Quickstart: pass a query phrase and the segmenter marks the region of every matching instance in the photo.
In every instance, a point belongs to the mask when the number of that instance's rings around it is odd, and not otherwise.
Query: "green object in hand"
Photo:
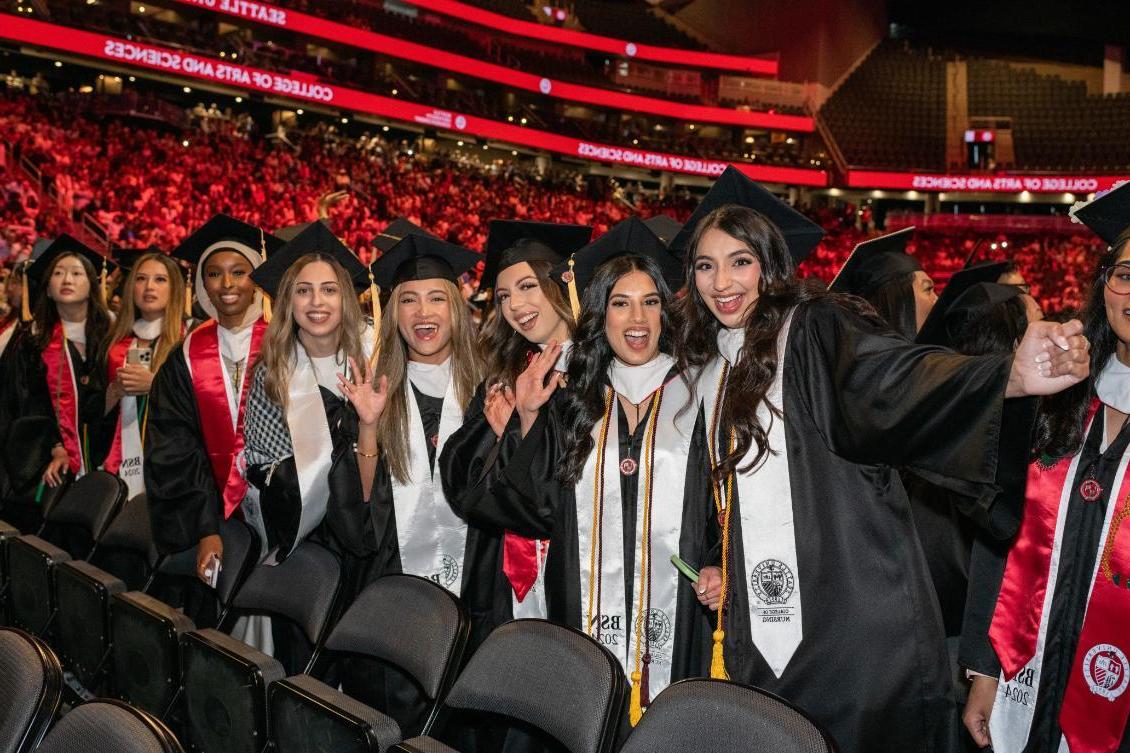
[[[693,568],[677,555],[677,554],[673,554],[670,559],[671,563],[686,577],[693,582],[697,582],[699,578],[699,572]]]
[[[41,480],[37,486],[35,495],[34,500],[35,504],[41,504],[43,495],[45,490],[45,483]]]

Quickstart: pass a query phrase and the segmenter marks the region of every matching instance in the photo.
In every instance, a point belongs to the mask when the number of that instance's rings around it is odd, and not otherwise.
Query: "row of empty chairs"
[[[282,752],[407,750],[454,751],[468,717],[529,730],[574,753],[611,751],[622,723],[626,683],[616,658],[587,635],[542,621],[522,619],[500,627],[466,660],[470,621],[462,602],[440,586],[410,575],[388,575],[373,582],[349,605],[342,604],[342,565],[326,548],[307,540],[278,566],[258,565],[256,539],[239,520],[226,526],[223,577],[217,592],[218,626],[198,629],[187,616],[144,591],[163,577],[193,578],[194,551],[165,559],[155,555],[144,496],[125,501],[125,488],[113,475],[95,472],[74,483],[46,506],[42,533],[59,543],[5,527],[0,549],[6,593],[4,608],[8,621],[52,645],[69,675],[60,692],[72,701],[109,694],[167,723],[191,751],[202,753],[261,753],[269,745]],[[356,660],[391,668],[418,689],[426,708],[419,718],[368,705],[338,689],[338,668]],[[237,617],[267,616],[294,626],[311,650],[304,655],[271,657],[227,633]],[[809,733],[794,740],[803,747],[765,749],[827,752],[826,737],[798,712],[770,696],[743,687],[750,709],[725,723],[780,725],[782,712]],[[750,714],[761,703],[774,714]]]

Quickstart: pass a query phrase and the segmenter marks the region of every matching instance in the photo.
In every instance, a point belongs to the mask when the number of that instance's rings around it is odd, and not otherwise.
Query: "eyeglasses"
[[[1105,268],[1101,271],[1101,276],[1106,286],[1114,293],[1120,295],[1130,295],[1130,264],[1119,263]]]

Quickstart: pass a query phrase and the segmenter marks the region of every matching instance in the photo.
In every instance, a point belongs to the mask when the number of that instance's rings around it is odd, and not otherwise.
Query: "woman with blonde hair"
[[[446,500],[435,462],[449,436],[462,425],[464,412],[481,378],[473,326],[456,281],[481,258],[477,253],[422,233],[410,233],[371,265],[376,284],[392,292],[381,322],[380,352],[375,372],[386,398],[381,406],[373,445],[368,437],[358,441],[356,452],[362,468],[375,469],[376,477],[361,495],[332,497],[327,519],[333,533],[353,555],[367,560],[353,585],[357,591],[376,578],[387,573],[407,573],[428,578],[458,595],[464,583],[468,530]],[[391,712],[406,734],[421,727],[424,702],[409,680],[391,671],[380,674],[364,663],[350,662],[343,679],[348,692]]]
[[[106,426],[112,429],[109,452],[103,464],[104,469],[120,476],[127,485],[131,496],[144,492],[143,465],[143,441],[147,419],[148,397],[156,372],[183,336],[184,281],[177,263],[170,257],[158,252],[143,254],[133,265],[123,287],[123,293],[133,304],[121,306],[102,355],[108,385],[105,394]]]

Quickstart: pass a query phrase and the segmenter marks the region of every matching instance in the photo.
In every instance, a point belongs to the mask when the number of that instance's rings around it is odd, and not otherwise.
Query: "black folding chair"
[[[326,649],[345,656],[370,658],[396,667],[414,680],[430,703],[424,726],[425,734],[431,729],[441,701],[456,676],[470,632],[469,616],[459,600],[444,588],[424,578],[400,574],[382,577],[365,588],[338,622],[326,642]],[[390,717],[387,709],[376,710],[308,675],[297,675],[272,684],[269,689],[270,739],[279,753],[304,753],[312,739],[340,753],[365,753],[384,750],[400,741],[404,720]]]
[[[7,624],[9,607],[8,602],[9,579],[8,556],[8,544],[10,540],[19,536],[20,532],[17,528],[4,521],[0,521],[0,624]]]
[[[118,701],[98,699],[79,705],[63,717],[46,736],[36,753],[87,753],[91,751],[112,751],[116,753],[184,753],[184,749],[170,729],[159,720],[142,710]]]
[[[196,628],[192,621],[180,611],[142,592],[128,592],[112,595],[110,603],[111,663],[112,685],[116,696],[165,720],[182,691],[181,641],[184,635]],[[221,614],[227,613],[237,590],[258,561],[259,539],[245,523],[233,518],[221,524],[221,537],[224,543],[222,569],[215,593]],[[195,578],[196,548],[164,559],[158,567],[161,572],[172,577]],[[180,561],[192,559],[184,571],[175,569]]]
[[[20,630],[6,628],[0,630],[0,697],[5,700],[0,705],[0,750],[12,753],[29,753],[39,745],[59,707],[62,688],[62,670],[58,660],[49,648],[40,640]]]
[[[536,728],[555,740],[570,753],[607,753],[613,746],[626,691],[626,681],[617,659],[592,638],[575,630],[540,620],[515,620],[495,629],[472,656],[444,701],[443,707],[497,715]],[[402,753],[449,753],[454,750],[428,735],[407,740],[390,749]]]
[[[672,684],[657,696],[621,748],[619,753],[651,753],[657,750],[677,750],[683,753],[835,753],[837,747],[831,736],[805,713],[785,700],[764,690],[728,681],[701,678],[685,680]]]
[[[283,663],[217,630],[206,629],[188,633],[183,637],[182,653],[186,742],[195,749],[212,753],[259,753],[267,743],[267,689],[271,683],[287,676]],[[282,563],[272,566],[259,564],[233,598],[234,611],[244,615],[264,615],[296,625],[312,647],[310,659],[296,671],[308,673],[318,660],[341,591],[341,566],[335,555],[316,543],[307,541],[300,544]],[[223,716],[214,712],[216,708],[227,709]]]
[[[124,501],[127,487],[118,477],[103,471],[94,471],[70,485],[46,514],[43,538],[35,536],[21,536],[9,542],[8,552],[14,624],[38,635],[47,635],[56,612],[55,593],[51,571],[55,564],[74,558],[88,560],[96,552],[99,540],[108,524]]]
[[[145,495],[141,494],[127,501],[106,528],[99,540],[93,562],[75,561],[59,563],[51,570],[58,612],[55,645],[66,668],[73,672],[80,684],[93,694],[102,695],[112,637],[110,629],[110,599],[114,594],[145,588],[159,562],[151,531]]]

